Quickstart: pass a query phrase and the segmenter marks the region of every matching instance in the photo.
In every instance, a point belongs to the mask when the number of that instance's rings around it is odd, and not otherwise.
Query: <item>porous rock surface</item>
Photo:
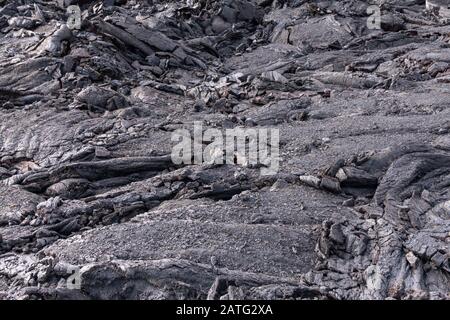
[[[238,0],[141,0],[63,0],[0,0],[0,299],[450,299],[450,243],[450,27],[443,12],[423,0],[368,1]],[[206,128],[276,128],[280,130],[280,170],[273,176],[261,176],[259,168],[233,165],[174,165],[170,159],[172,131],[181,128],[191,129],[197,120]],[[66,7],[79,4],[82,16],[80,29],[69,29]],[[381,8],[380,29],[368,29],[368,5]],[[75,269],[79,287],[67,286]]]

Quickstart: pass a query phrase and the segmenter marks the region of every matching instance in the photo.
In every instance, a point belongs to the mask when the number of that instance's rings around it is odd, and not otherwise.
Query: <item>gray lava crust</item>
[[[450,299],[450,27],[448,11],[440,1],[402,0],[365,1],[241,0],[144,0],[34,0],[0,0],[0,299],[440,299]],[[280,133],[280,169],[276,175],[261,177],[259,167],[230,165],[174,165],[170,156],[173,145],[171,134],[182,127],[192,131],[194,122],[201,122],[204,128],[277,128]],[[376,5],[381,11],[380,29],[368,29],[367,6]],[[79,29],[70,27],[66,8],[78,4],[82,15]]]

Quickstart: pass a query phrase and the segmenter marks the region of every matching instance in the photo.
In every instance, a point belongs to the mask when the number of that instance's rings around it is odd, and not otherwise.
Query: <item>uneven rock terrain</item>
[[[397,0],[360,1],[248,0],[102,0],[0,0],[0,299],[450,299],[450,29],[445,1]],[[172,133],[181,127],[192,131],[194,122],[201,122],[204,129],[275,128],[280,131],[280,169],[276,175],[263,176],[256,166],[197,164],[176,166],[171,160]],[[79,20],[66,9],[72,4],[80,8]],[[379,24],[374,16],[380,10]]]

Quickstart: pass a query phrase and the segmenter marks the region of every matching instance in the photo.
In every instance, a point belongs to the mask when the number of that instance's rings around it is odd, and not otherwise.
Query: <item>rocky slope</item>
[[[0,0],[0,299],[449,299],[450,285],[450,31],[444,5],[419,0],[339,1],[267,0],[146,0],[79,0]],[[171,133],[180,128],[191,130],[197,120],[206,128],[276,128],[280,130],[280,171],[274,176],[261,176],[258,168],[233,165],[173,165]],[[372,5],[381,10],[379,29],[369,28],[367,8]],[[73,27],[73,15],[66,12],[69,5],[79,5],[81,13],[79,29]]]

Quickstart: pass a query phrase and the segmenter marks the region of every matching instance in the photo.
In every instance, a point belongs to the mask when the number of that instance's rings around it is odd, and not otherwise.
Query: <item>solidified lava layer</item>
[[[449,11],[444,1],[406,0],[365,1],[239,0],[123,1],[27,0],[0,0],[0,299],[450,299],[450,36]],[[171,158],[173,132],[182,128],[192,131],[196,122],[205,129],[279,129],[280,167],[275,175],[261,176],[260,167],[225,164],[174,164]]]

